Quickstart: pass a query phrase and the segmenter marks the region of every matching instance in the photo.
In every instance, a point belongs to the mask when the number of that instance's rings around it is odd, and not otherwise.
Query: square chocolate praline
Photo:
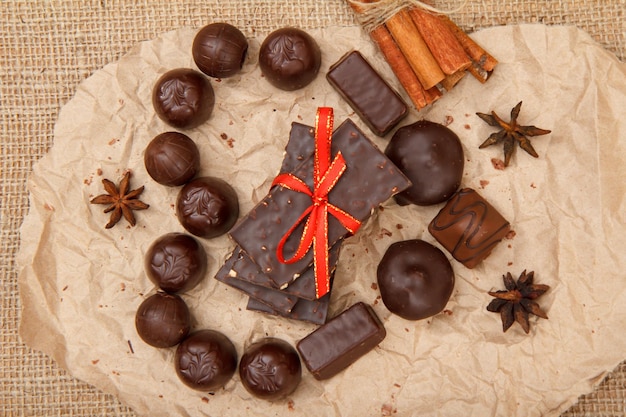
[[[490,255],[495,246],[511,231],[510,224],[495,208],[474,190],[470,188],[465,188],[460,190],[450,198],[447,203],[430,223],[428,229],[432,236],[458,261],[468,268],[474,268]]]

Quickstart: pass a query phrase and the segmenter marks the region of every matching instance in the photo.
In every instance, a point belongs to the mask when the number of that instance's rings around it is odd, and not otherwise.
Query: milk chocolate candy
[[[352,51],[343,56],[340,60],[331,66],[326,76],[327,80],[346,101],[375,134],[379,136],[384,136],[408,114],[408,107],[399,94],[393,89],[358,51]]]
[[[474,190],[470,188],[464,188],[455,193],[447,203],[430,223],[428,229],[432,236],[457,260],[468,268],[474,268],[487,257],[488,257],[494,248],[510,231],[510,224],[496,209]]]
[[[329,379],[345,369],[374,348],[386,337],[386,331],[382,323],[370,306],[359,302],[332,319],[298,342],[296,347],[305,365],[315,378],[319,380]]]

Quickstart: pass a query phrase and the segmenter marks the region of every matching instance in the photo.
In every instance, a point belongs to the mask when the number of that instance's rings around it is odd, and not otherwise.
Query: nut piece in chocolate
[[[182,129],[193,128],[205,122],[211,115],[215,102],[214,91],[207,78],[201,73],[192,69],[184,68],[178,68],[167,72],[159,78],[154,87],[152,97],[153,106],[158,117],[171,126]]]
[[[287,342],[278,338],[267,337],[254,343],[247,348],[241,359],[239,366],[239,374],[241,381],[248,392],[257,397],[271,401],[282,399],[294,392],[301,380],[301,364],[297,351]]]
[[[146,149],[144,155],[144,162],[147,172],[157,183],[168,186],[179,186],[184,184],[193,178],[199,170],[200,166],[200,157],[198,148],[193,140],[186,135],[178,132],[166,132],[156,136],[149,144]]]
[[[428,229],[432,236],[458,261],[468,268],[473,268],[488,257],[497,244],[508,234],[511,229],[508,221],[488,202],[474,190],[470,188],[464,188],[454,194],[429,225]]]
[[[207,25],[200,29],[194,38],[192,46],[192,55],[195,63],[201,71],[211,77],[218,78],[225,78],[230,77],[236,74],[242,69],[247,53],[248,47],[248,43],[243,33],[235,27],[227,23],[219,22],[215,22]]]
[[[446,305],[453,291],[455,279],[453,270],[447,258],[441,250],[423,240],[415,239],[393,243],[386,251],[377,268],[377,279],[383,303],[393,313],[407,320],[418,320],[430,317],[442,311]]]
[[[135,324],[137,332],[144,342],[154,347],[163,348],[174,346],[179,343],[186,337],[190,330],[191,324],[191,318],[189,310],[186,304],[178,295],[174,295],[161,292],[158,292],[142,302],[137,311],[135,319]]]
[[[178,376],[183,383],[193,389],[208,392],[217,390],[222,387],[230,380],[237,368],[237,354],[233,343],[223,334],[217,331],[205,329],[193,333],[180,343],[175,354],[175,369]]]

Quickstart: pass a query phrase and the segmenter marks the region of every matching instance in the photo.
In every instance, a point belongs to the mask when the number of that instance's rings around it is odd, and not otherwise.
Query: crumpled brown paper
[[[180,29],[136,46],[118,62],[106,66],[80,85],[74,98],[60,111],[53,148],[35,167],[29,182],[31,208],[22,228],[19,280],[23,310],[20,333],[25,343],[48,354],[76,377],[113,394],[140,414],[154,416],[274,416],[290,411],[289,415],[512,416],[555,416],[567,408],[626,357],[626,289],[624,248],[626,244],[625,158],[626,152],[626,67],[576,28],[528,25],[491,28],[472,35],[501,62],[485,86],[468,76],[428,110],[412,113],[403,125],[422,118],[448,124],[461,138],[467,156],[463,186],[475,188],[510,221],[517,235],[501,243],[484,263],[471,271],[451,260],[458,281],[446,311],[428,320],[410,322],[388,313],[374,284],[376,265],[390,243],[416,237],[435,243],[425,227],[441,207],[400,207],[390,200],[344,245],[336,276],[331,316],[360,300],[372,304],[389,333],[380,346],[334,378],[319,383],[305,369],[300,387],[288,400],[270,404],[247,394],[237,375],[214,395],[189,390],[178,380],[173,368],[174,349],[157,349],[144,344],[134,330],[135,311],[144,298],[156,290],[143,272],[143,254],[153,240],[168,232],[183,231],[173,209],[178,189],[159,185],[150,179],[143,165],[143,151],[153,136],[170,129],[154,115],[149,95],[156,78],[170,68],[194,67],[190,52],[195,29]],[[323,70],[311,85],[297,92],[280,92],[265,82],[255,61],[261,39],[252,39],[249,56],[240,75],[213,83],[217,104],[209,122],[186,133],[200,145],[203,175],[219,176],[231,182],[239,195],[242,215],[264,196],[280,164],[292,120],[313,125],[316,106],[334,106],[337,123],[348,117],[367,128],[324,80],[325,69],[351,48],[358,49],[399,89],[398,85],[370,40],[356,27],[311,30],[323,50]],[[183,296],[194,315],[194,329],[213,328],[230,336],[240,356],[248,344],[268,334],[295,343],[316,326],[246,311],[246,297],[211,278],[234,244],[225,236],[203,242],[211,262],[205,282]],[[517,275],[525,269],[535,271],[536,281],[552,287],[539,301],[550,320],[532,318],[529,336],[516,324],[503,335],[499,316],[484,310],[491,298],[486,291],[502,288],[502,273]],[[531,140],[540,157],[535,159],[518,149],[510,167],[503,171],[494,169],[490,158],[502,158],[502,148],[477,149],[493,129],[474,114],[494,110],[504,117],[519,100],[524,100],[519,122],[552,130],[552,134]],[[152,207],[137,214],[138,225],[131,229],[123,221],[110,231],[103,228],[109,217],[88,199],[103,192],[101,178],[118,181],[125,169],[132,169],[131,187],[147,186],[141,198]],[[383,150],[388,140],[369,135]]]

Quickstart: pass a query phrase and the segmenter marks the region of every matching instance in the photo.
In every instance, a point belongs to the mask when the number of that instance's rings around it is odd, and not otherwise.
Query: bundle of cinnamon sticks
[[[486,82],[498,61],[473,40],[447,16],[430,12],[418,7],[411,6],[400,9],[383,23],[369,29],[371,37],[378,46],[396,76],[418,111],[440,98],[444,92],[449,91],[469,72],[482,83]],[[363,8],[357,3],[376,3],[378,0],[362,0],[355,2],[347,0],[351,7],[359,15],[363,13]]]

